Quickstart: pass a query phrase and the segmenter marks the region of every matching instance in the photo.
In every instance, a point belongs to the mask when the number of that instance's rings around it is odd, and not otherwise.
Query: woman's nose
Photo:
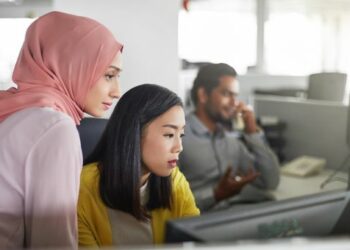
[[[113,85],[113,87],[110,92],[110,96],[116,99],[119,99],[121,95],[121,90],[119,82],[117,82],[117,83]]]
[[[181,138],[178,138],[175,143],[175,144],[173,148],[173,152],[178,153],[182,152],[183,151],[182,140]]]

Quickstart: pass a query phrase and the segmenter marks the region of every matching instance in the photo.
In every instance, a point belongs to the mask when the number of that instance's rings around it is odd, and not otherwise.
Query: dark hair
[[[198,100],[198,96],[197,92],[200,87],[203,87],[207,93],[208,95],[219,83],[219,79],[223,76],[231,76],[236,77],[237,75],[235,69],[230,66],[229,65],[224,63],[220,63],[216,64],[210,63],[200,68],[194,82],[193,86],[191,90],[191,97],[193,102],[195,106],[197,106]]]
[[[100,174],[99,190],[103,201],[108,207],[126,212],[132,215],[139,220],[144,220],[149,217],[145,209],[141,206],[140,195],[141,161],[141,141],[142,131],[145,126],[153,120],[167,111],[174,106],[183,106],[181,99],[173,92],[163,87],[152,84],[143,84],[131,89],[122,96],[112,114],[101,138],[93,152],[85,160],[84,164],[98,162]],[[150,211],[157,208],[171,208],[171,177],[160,177],[151,173],[148,184],[149,186],[149,200],[146,205],[146,209]]]

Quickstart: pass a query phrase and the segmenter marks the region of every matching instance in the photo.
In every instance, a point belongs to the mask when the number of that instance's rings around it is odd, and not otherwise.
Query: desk
[[[322,190],[320,187],[321,183],[323,183],[333,171],[329,169],[325,169],[317,175],[308,177],[299,177],[289,176],[281,174],[280,184],[277,189],[270,192],[275,196],[277,200],[281,200],[291,198],[323,192],[334,190],[346,190],[347,186],[347,183],[339,181],[332,181],[327,184]],[[347,174],[343,172],[340,172],[335,176],[347,179]]]
[[[198,244],[190,242],[185,243],[181,244],[174,244],[153,246],[135,247],[118,247],[118,249],[123,250],[191,250],[259,250],[327,250],[331,249],[334,250],[350,250],[350,239],[345,237],[343,238],[330,238],[326,240],[321,238],[315,239],[300,238],[290,239],[280,239],[264,241],[243,241],[240,243],[233,243],[229,244],[225,243]],[[102,248],[102,250],[109,250],[112,248]]]

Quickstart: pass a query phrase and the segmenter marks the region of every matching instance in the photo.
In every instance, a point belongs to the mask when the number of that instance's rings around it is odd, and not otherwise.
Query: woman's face
[[[119,76],[122,69],[121,52],[119,51],[109,66],[105,71],[103,75],[97,82],[88,92],[86,99],[85,98],[84,112],[96,117],[101,117],[104,113],[106,111],[112,106],[113,100],[119,98],[121,94],[119,82]]]
[[[147,125],[143,131],[141,145],[143,168],[143,175],[154,173],[155,175],[164,177],[170,175],[172,170],[176,167],[180,152],[182,151],[182,136],[184,135],[185,119],[183,108],[180,106],[174,106],[166,112]]]

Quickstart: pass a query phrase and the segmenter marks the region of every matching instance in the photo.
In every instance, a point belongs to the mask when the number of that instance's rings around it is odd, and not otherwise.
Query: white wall
[[[26,17],[38,16],[42,15],[52,10],[52,0],[25,0],[19,5],[4,3],[0,3],[0,30],[1,34],[0,45],[0,91],[15,86],[12,80],[12,74],[15,63],[24,39],[25,31],[32,20]],[[6,17],[6,21],[2,19]]]
[[[179,89],[178,84],[179,65],[178,52],[178,38],[177,34],[178,20],[178,12],[180,5],[179,0],[106,0],[102,1],[90,0],[54,0],[54,9],[69,12],[73,14],[84,15],[95,19],[106,25],[114,34],[118,40],[124,44],[123,59],[123,65],[124,69],[121,75],[121,84],[124,92],[132,87],[142,83],[158,83],[178,93]]]

